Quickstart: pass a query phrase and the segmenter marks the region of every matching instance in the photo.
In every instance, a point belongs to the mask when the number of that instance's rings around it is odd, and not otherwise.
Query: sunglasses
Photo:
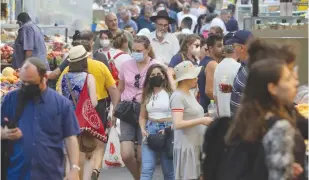
[[[135,75],[135,80],[134,87],[139,88],[140,88],[140,84],[139,81],[141,77],[140,74],[136,74],[138,75]]]

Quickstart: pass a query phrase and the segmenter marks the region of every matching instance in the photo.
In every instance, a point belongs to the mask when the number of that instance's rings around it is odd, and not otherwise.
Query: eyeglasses
[[[170,25],[168,24],[157,24],[159,28],[160,27],[166,28]]]
[[[135,81],[134,85],[136,88],[140,88],[140,84],[139,81],[141,77],[140,74],[136,74],[138,75],[135,75]]]

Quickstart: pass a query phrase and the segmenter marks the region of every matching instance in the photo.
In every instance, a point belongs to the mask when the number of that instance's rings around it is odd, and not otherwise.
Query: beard
[[[164,37],[166,33],[167,32],[161,31],[157,31],[156,35],[158,36],[156,37],[163,38],[164,38]]]

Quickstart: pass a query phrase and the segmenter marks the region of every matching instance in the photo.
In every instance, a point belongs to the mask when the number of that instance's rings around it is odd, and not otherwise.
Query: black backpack
[[[251,143],[240,140],[235,140],[232,145],[226,145],[224,139],[226,133],[232,120],[231,118],[227,117],[222,117],[215,120],[208,128],[206,132],[204,137],[203,154],[206,157],[202,160],[203,168],[204,180],[259,180],[268,179],[268,172],[264,161],[265,155],[263,146],[261,142]],[[272,119],[268,124],[268,128],[272,127],[278,119]]]

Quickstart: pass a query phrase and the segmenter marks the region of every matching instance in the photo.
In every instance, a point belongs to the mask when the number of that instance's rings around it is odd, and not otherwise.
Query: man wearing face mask
[[[79,133],[79,125],[70,101],[53,90],[47,87],[46,82],[47,82],[46,65],[39,59],[35,57],[31,57],[25,62],[20,71],[20,78],[23,82],[21,90],[12,91],[6,95],[2,103],[1,110],[1,140],[8,139],[12,144],[13,151],[10,152],[10,165],[7,172],[7,179],[12,180],[20,180],[41,179],[48,180],[63,179],[64,175],[63,158],[63,145],[64,143],[68,153],[71,169],[64,179],[73,180],[78,180],[79,162],[79,149],[78,142],[76,137]],[[19,118],[15,119],[16,108],[21,106],[20,102],[24,105],[19,109]],[[9,123],[11,126],[5,126]]]
[[[49,64],[46,58],[47,57],[47,53],[44,38],[44,36],[41,30],[31,19],[28,13],[24,12],[21,12],[17,17],[17,22],[20,28],[19,27],[17,38],[15,39],[12,65],[14,69],[17,69],[21,67],[25,60],[29,57],[37,57],[46,64],[48,71],[49,69]]]
[[[182,11],[178,13],[177,12],[178,23],[178,27],[182,26],[181,25],[182,20],[186,17],[190,17],[191,18],[193,22],[191,30],[193,33],[194,29],[195,25],[196,27],[197,21],[197,17],[195,15],[191,14],[191,7],[189,3],[187,2],[185,2],[183,7],[183,11]]]
[[[173,56],[177,54],[180,48],[179,43],[179,42],[176,36],[170,33],[168,33],[169,24],[171,24],[175,22],[175,20],[170,17],[169,16],[167,12],[168,11],[162,10],[164,11],[159,11],[157,15],[150,18],[151,20],[152,21],[156,23],[156,30],[150,34],[150,39],[152,47],[153,47],[156,59],[160,61],[163,64],[167,66],[170,62]]]

